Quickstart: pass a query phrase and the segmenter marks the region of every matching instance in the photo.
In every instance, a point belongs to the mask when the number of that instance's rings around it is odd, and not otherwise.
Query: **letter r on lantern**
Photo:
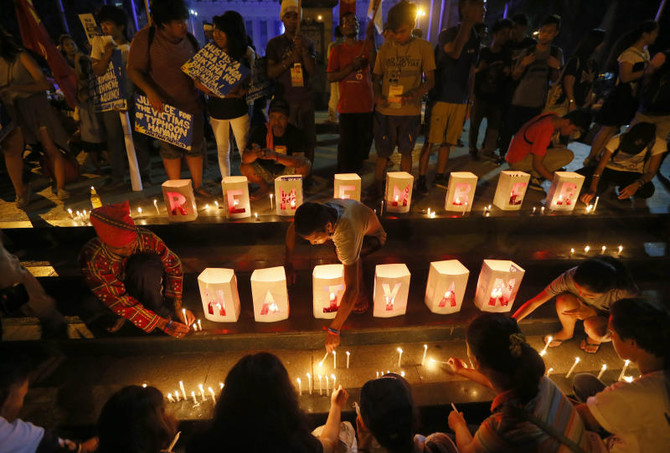
[[[186,197],[182,194],[178,192],[167,192],[168,199],[170,206],[170,212],[174,215],[187,215],[188,211],[186,207]]]

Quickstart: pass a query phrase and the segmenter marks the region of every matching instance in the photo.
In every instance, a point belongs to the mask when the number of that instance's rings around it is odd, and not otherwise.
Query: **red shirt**
[[[373,111],[373,93],[370,69],[370,64],[364,68],[358,71],[354,71],[338,82],[340,91],[340,96],[338,106],[338,113],[367,113]],[[327,72],[336,72],[341,70],[348,65],[352,63],[357,56],[361,55],[363,49],[364,41],[357,41],[354,45],[350,45],[345,42],[334,46],[331,51],[328,65]],[[367,50],[362,55],[369,58],[369,52]]]
[[[522,160],[529,154],[535,154],[542,157],[545,155],[555,131],[552,119],[556,118],[556,114],[541,114],[528,121],[519,131],[515,133],[506,156],[506,160],[509,164],[513,164]]]

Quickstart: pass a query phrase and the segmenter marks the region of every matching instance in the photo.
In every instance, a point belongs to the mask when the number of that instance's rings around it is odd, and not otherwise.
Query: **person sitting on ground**
[[[297,235],[315,245],[322,244],[329,240],[333,241],[339,261],[344,265],[344,274],[345,290],[335,317],[327,331],[326,348],[329,353],[338,347],[340,340],[340,331],[351,312],[363,313],[368,309],[369,299],[363,282],[361,258],[381,248],[386,243],[386,233],[374,211],[358,201],[349,199],[333,199],[322,204],[310,202],[302,204],[296,211],[293,223],[289,225],[286,236],[286,245],[285,266],[291,282],[295,280],[292,258]]]
[[[260,186],[259,190],[253,194],[252,199],[258,199],[268,193],[276,178],[283,175],[300,175],[304,178],[309,175],[311,168],[311,162],[304,155],[305,143],[302,131],[289,123],[289,105],[284,99],[275,97],[271,102],[269,108],[269,123],[253,128],[243,154],[240,169],[242,175],[246,176],[249,181]]]
[[[96,453],[156,453],[167,452],[177,432],[178,420],[165,412],[163,395],[157,388],[150,386],[146,387],[131,385],[120,390],[110,397],[102,409],[98,422],[99,447]]]
[[[466,334],[467,354],[472,366],[468,368],[462,359],[451,357],[447,363],[456,374],[491,388],[497,394],[491,405],[492,415],[483,421],[473,437],[461,412],[453,411],[448,416],[449,427],[455,432],[457,445],[460,452],[489,452],[512,451],[536,452],[559,451],[590,451],[591,440],[577,411],[568,399],[554,383],[545,376],[545,365],[543,359],[526,341],[515,320],[502,313],[483,313],[468,326]]]
[[[596,167],[590,166],[581,169],[577,172],[586,176],[584,187],[588,187],[579,198],[583,203],[588,204],[598,195],[612,185],[618,187],[618,198],[622,200],[633,197],[645,199],[651,197],[655,191],[654,185],[651,181],[658,171],[665,151],[661,148],[655,146],[656,125],[645,122],[634,124],[627,132],[613,137],[608,143],[600,158]]]
[[[451,439],[444,433],[434,433],[426,437],[417,433],[419,427],[418,410],[414,402],[410,386],[406,379],[395,373],[388,373],[379,378],[366,382],[361,390],[360,399],[360,410],[356,419],[358,427],[359,445],[358,452],[379,452],[400,453],[423,452],[457,452],[456,447]]]
[[[352,444],[346,446],[348,451],[355,451],[353,428],[349,422],[340,423],[341,413],[349,394],[340,386],[332,392],[330,409],[326,423],[319,437],[315,437],[307,427],[307,417],[299,406],[297,393],[291,382],[286,369],[277,356],[267,352],[246,355],[235,364],[226,377],[225,384],[215,406],[212,420],[206,426],[192,436],[186,448],[187,453],[208,453],[216,451],[259,453],[297,452],[304,453],[332,453],[339,444],[338,436],[343,427],[349,432]]]
[[[28,392],[31,367],[28,361],[24,357],[16,356],[9,357],[5,355],[0,362],[0,451],[7,453],[38,452],[42,453],[71,452],[85,453],[96,451],[97,443],[97,438],[92,438],[81,444],[70,440],[61,438],[51,431],[22,420],[17,417],[23,406],[25,397]]]
[[[642,375],[630,381],[616,382],[608,387],[595,377],[587,374],[576,374],[573,384],[574,393],[583,404],[577,405],[577,410],[589,429],[603,429],[612,434],[605,441],[607,452],[633,452],[656,453],[666,452],[670,443],[670,314],[660,303],[643,299],[622,299],[612,305],[609,323],[613,346],[620,358],[634,363]]]
[[[120,204],[107,205],[91,211],[90,220],[98,236],[86,242],[79,256],[79,261],[85,282],[100,302],[117,315],[116,324],[108,330],[112,332],[118,331],[126,319],[147,333],[157,328],[174,337],[181,338],[190,331],[189,326],[196,320],[191,312],[182,308],[183,273],[179,257],[170,250],[160,238],[150,231],[136,227],[130,214],[129,203],[126,201]]]
[[[570,163],[575,156],[571,151],[564,147],[551,148],[552,138],[557,134],[564,137],[570,137],[576,133],[583,133],[588,130],[591,122],[591,116],[588,112],[581,110],[574,110],[561,117],[551,113],[547,113],[536,116],[525,124],[515,134],[505,158],[512,170],[529,172],[532,180],[527,188],[539,191],[544,191],[541,185],[542,180],[553,180],[554,172]]]
[[[607,321],[611,305],[618,300],[636,295],[640,291],[628,271],[620,260],[606,255],[589,259],[561,274],[540,293],[522,305],[513,315],[517,321],[521,321],[542,305],[555,297],[557,313],[562,326],[561,331],[545,336],[545,345],[551,337],[550,347],[556,347],[573,337],[577,320],[582,320],[587,337],[581,342],[580,348],[588,353],[597,353],[601,343],[611,339],[607,329]]]

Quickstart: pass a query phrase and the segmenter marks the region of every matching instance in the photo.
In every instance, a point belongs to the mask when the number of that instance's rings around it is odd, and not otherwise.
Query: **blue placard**
[[[96,110],[101,112],[120,109],[123,110],[127,109],[126,94],[124,89],[126,77],[124,68],[122,62],[122,57],[120,49],[115,49],[112,54],[107,70],[103,75],[96,77],[95,82],[95,100]]]
[[[249,68],[239,62],[234,60],[215,44],[210,42],[199,51],[187,62],[181,67],[182,71],[192,78],[197,80],[214,94],[219,97],[224,97],[243,80],[248,76],[250,72]]]
[[[253,69],[251,73],[249,88],[246,95],[246,100],[248,104],[252,104],[254,101],[263,97],[271,97],[273,90],[273,86],[272,81],[267,78],[266,71],[266,57],[256,58]]]
[[[193,115],[180,110],[175,107],[165,104],[163,112],[157,112],[151,106],[147,97],[143,95],[137,95],[135,98],[135,131],[190,151],[193,138]]]

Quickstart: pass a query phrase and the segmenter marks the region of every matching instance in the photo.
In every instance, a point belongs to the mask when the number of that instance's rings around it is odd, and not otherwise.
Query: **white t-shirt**
[[[611,305],[618,300],[635,296],[635,292],[619,289],[613,289],[602,294],[597,294],[589,298],[585,298],[580,295],[574,281],[574,275],[577,267],[573,267],[560,275],[545,288],[546,293],[555,296],[564,293],[569,293],[577,297],[585,304],[599,310],[609,312]]]
[[[634,69],[640,70],[634,66],[639,63],[643,63],[642,69],[645,69],[648,64],[650,60],[650,54],[646,48],[641,51],[638,49],[633,47],[629,47],[620,54],[617,60],[619,64],[624,63],[629,63],[633,65]],[[634,95],[636,95],[638,88],[640,79],[633,82],[629,82],[631,86]]]
[[[587,405],[592,415],[604,429],[614,434],[605,441],[609,448],[610,453],[664,453],[670,450],[670,400],[666,389],[665,378],[663,371],[656,371],[645,375],[631,383],[623,382],[617,382],[587,400]]]
[[[0,416],[0,452],[5,453],[35,453],[44,435],[44,429],[36,426],[31,423],[17,419],[10,423],[4,418]]]
[[[349,199],[333,199],[325,204],[338,210],[338,219],[335,224],[332,240],[336,248],[338,258],[343,265],[352,265],[359,259],[362,248],[364,236],[369,236],[376,237],[382,245],[386,242],[386,234],[374,211],[358,201]]]
[[[622,171],[640,173],[640,174],[644,173],[645,159],[647,153],[650,153],[650,157],[656,155],[661,154],[666,151],[661,147],[654,146],[650,152],[646,146],[639,154],[631,155],[624,152],[620,151],[610,159],[606,166],[606,168],[617,171]],[[620,136],[618,135],[609,140],[606,146],[606,150],[613,152],[619,147],[620,140]]]
[[[91,45],[91,59],[100,61],[104,53],[104,47],[105,43],[112,39],[110,36],[98,36],[93,39]],[[117,44],[117,47],[121,52],[122,65],[125,71],[127,63],[130,47],[130,42],[125,44]],[[129,78],[126,74],[125,83],[126,96],[130,98],[133,93],[133,85]]]

